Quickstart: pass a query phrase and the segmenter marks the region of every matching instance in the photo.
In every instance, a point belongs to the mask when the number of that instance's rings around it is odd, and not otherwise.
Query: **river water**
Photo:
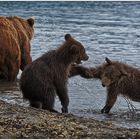
[[[89,66],[94,66],[103,63],[106,56],[114,60],[122,61],[135,67],[140,67],[140,2],[135,2],[131,1],[127,2],[111,2],[113,1],[105,2],[100,1],[92,2],[94,1],[88,2],[60,2],[32,2],[27,1],[25,2],[4,2],[0,1],[0,12],[1,16],[21,16],[25,18],[31,17],[35,17],[35,32],[34,37],[32,41],[32,48],[31,53],[33,60],[37,58],[47,51],[53,49],[62,44],[64,40],[64,34],[69,33],[82,43],[85,47],[88,55],[89,55],[89,60],[82,65]],[[70,79],[68,85],[70,100],[69,111],[76,115],[85,117],[90,118],[94,118],[98,120],[105,121],[109,121],[118,126],[132,128],[140,128],[140,104],[135,102],[131,102],[132,108],[135,108],[135,112],[129,109],[127,101],[124,98],[120,96],[111,111],[110,115],[101,114],[100,111],[105,104],[106,96],[106,89],[102,87],[100,81],[93,79],[85,79],[77,76]],[[18,83],[0,83],[0,99],[13,104],[19,104],[24,106],[28,106],[28,102],[22,99],[22,95],[19,91]],[[56,101],[56,108],[60,111],[61,105],[57,98]],[[20,77],[21,71],[18,76],[18,78]]]

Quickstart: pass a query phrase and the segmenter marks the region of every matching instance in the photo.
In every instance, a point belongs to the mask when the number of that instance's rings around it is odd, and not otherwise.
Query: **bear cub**
[[[65,37],[65,42],[59,47],[54,50],[51,50],[46,53],[34,61],[26,67],[21,76],[20,83],[20,88],[25,99],[29,100],[31,106],[36,108],[40,108],[48,110],[52,112],[57,112],[54,108],[54,104],[56,94],[58,96],[61,102],[62,108],[62,112],[67,113],[68,113],[69,97],[68,98],[67,83],[69,73],[72,64],[77,63],[75,64],[80,64],[82,60],[84,61],[88,60],[88,55],[86,54],[84,46],[79,42],[73,38],[70,34],[66,34]]]
[[[117,98],[120,94],[124,96],[125,97],[129,98],[134,101],[139,102],[140,102],[140,70],[124,63],[116,61],[113,61],[108,58],[105,58],[106,61],[107,62],[95,67],[87,68],[83,66],[77,65],[73,65],[70,72],[70,76],[80,75],[81,76],[85,78],[96,78],[101,80],[102,86],[107,88],[107,94],[106,103],[102,110],[101,109],[101,113],[109,113],[111,109],[114,105],[117,99]]]

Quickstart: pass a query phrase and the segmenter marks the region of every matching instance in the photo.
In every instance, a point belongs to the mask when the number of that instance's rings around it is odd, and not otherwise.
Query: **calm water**
[[[106,56],[112,59],[122,61],[132,65],[136,67],[140,67],[140,2],[103,2],[98,2],[0,2],[0,11],[1,15],[6,16],[12,16],[16,15],[21,16],[27,18],[33,16],[35,19],[35,33],[34,37],[32,41],[32,47],[31,54],[34,59],[38,58],[43,53],[60,45],[64,40],[64,34],[69,32],[73,36],[78,40],[82,42],[85,47],[90,58],[88,61],[83,63],[84,65],[89,66],[94,66],[103,63]],[[123,97],[119,97],[115,105],[112,109],[110,115],[104,115],[100,113],[100,109],[104,106],[106,97],[106,90],[101,85],[100,81],[92,79],[88,80],[77,76],[70,79],[68,84],[70,100],[69,110],[72,113],[80,116],[96,118],[96,119],[106,121],[110,121],[118,126],[140,128],[140,104],[135,102],[131,102],[137,110],[134,115],[129,111],[127,103]],[[11,103],[23,105],[28,107],[28,102],[23,100],[22,95],[18,93],[19,87],[14,83],[10,85],[6,83],[1,83],[0,86],[1,93],[0,95],[0,99],[4,100]],[[57,98],[56,102],[57,110],[61,107],[59,102]]]

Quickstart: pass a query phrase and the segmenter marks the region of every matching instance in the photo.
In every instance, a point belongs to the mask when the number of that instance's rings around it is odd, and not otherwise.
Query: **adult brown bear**
[[[26,65],[30,63],[31,63],[32,60],[30,54],[30,46],[31,48],[30,42],[32,38],[34,30],[33,27],[34,23],[34,19],[30,18],[26,20],[20,17],[15,16],[11,17],[5,17],[1,16],[0,19],[0,80],[13,81],[15,80],[17,75],[19,71],[19,69],[23,70]]]
[[[134,101],[140,102],[140,70],[124,63],[116,61],[113,61],[107,58],[106,59],[105,58],[106,62],[94,68],[87,68],[83,66],[75,65],[73,65],[72,69],[71,67],[70,76],[79,75],[80,75],[85,78],[97,78],[101,80],[103,87],[104,85],[107,89],[107,95],[106,104],[102,110],[100,111],[103,113],[108,113],[115,103],[117,99],[117,96],[120,94],[129,98],[133,100]]]
[[[68,113],[68,109],[69,99],[67,91],[67,83],[69,72],[71,68],[71,64],[75,63],[79,64],[82,60],[84,61],[88,60],[88,57],[82,44],[74,39],[70,34],[66,34],[65,37],[65,42],[58,48],[54,50],[49,51],[34,61],[29,65],[26,67],[21,76],[20,83],[20,87],[22,91],[23,95],[24,98],[29,100],[31,106],[33,107],[46,109],[53,112],[57,112],[57,111],[53,109],[55,97],[57,94],[61,102],[62,108],[62,112]]]

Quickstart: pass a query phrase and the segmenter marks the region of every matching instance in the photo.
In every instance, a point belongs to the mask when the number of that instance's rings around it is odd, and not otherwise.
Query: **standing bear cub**
[[[68,108],[69,100],[67,88],[67,83],[69,72],[73,63],[77,63],[77,64],[81,63],[82,59],[84,61],[88,60],[88,57],[82,44],[74,39],[70,34],[66,34],[65,37],[65,42],[60,47],[55,50],[53,50],[49,51],[34,61],[29,65],[26,67],[21,76],[20,83],[20,87],[22,91],[23,95],[24,98],[29,100],[31,106],[36,108],[40,108],[48,110],[52,112],[58,112],[52,107],[54,107],[55,95],[59,95],[58,96],[61,102],[62,108],[62,112],[66,113],[68,112]]]

